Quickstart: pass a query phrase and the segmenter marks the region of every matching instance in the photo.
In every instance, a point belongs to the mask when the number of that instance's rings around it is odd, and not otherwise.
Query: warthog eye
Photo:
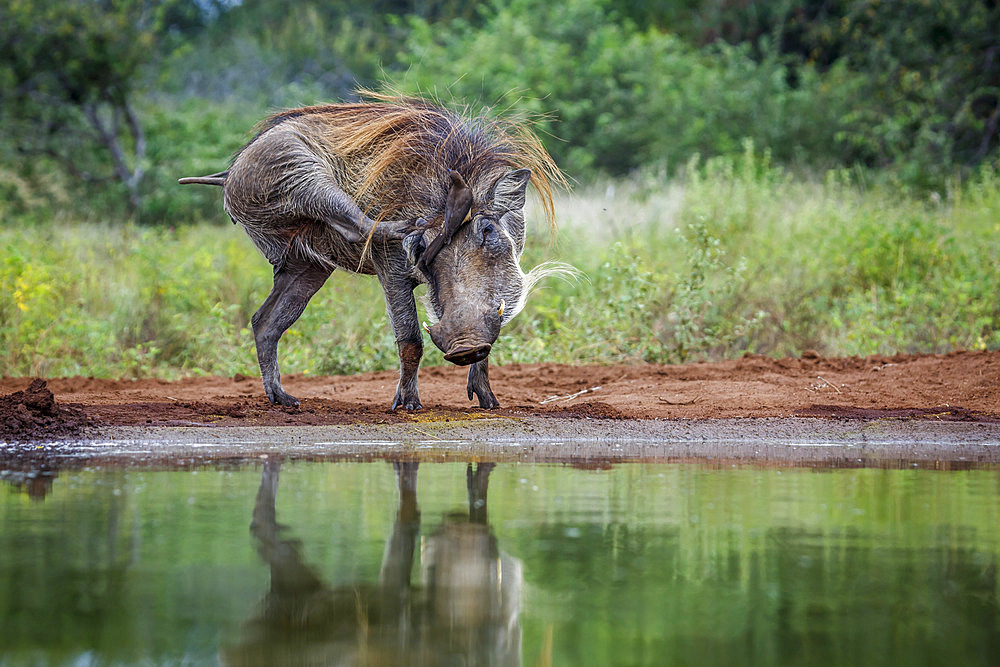
[[[483,244],[485,244],[490,237],[496,234],[496,227],[491,223],[487,223],[482,229]]]
[[[484,246],[499,238],[499,231],[495,223],[495,216],[491,213],[481,212],[475,216],[475,232],[480,235],[481,241],[480,245]]]

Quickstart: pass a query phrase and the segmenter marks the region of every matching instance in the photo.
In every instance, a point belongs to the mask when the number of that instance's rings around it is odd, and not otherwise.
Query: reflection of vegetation
[[[15,664],[65,663],[78,659],[82,651],[92,649],[105,656],[104,662],[133,663],[152,655],[183,655],[177,634],[191,629],[194,611],[217,623],[236,618],[254,601],[260,570],[246,541],[244,514],[249,514],[256,480],[224,470],[178,473],[185,478],[180,494],[174,476],[159,473],[94,470],[62,474],[43,504],[15,494],[0,494],[0,625],[4,626],[4,640],[0,645],[0,662]]]
[[[1000,229],[1000,175],[991,172],[957,185],[942,198],[906,195],[888,187],[859,183],[843,172],[830,172],[823,182],[796,179],[748,145],[740,159],[721,158],[688,164],[685,179],[667,184],[653,175],[601,188],[586,189],[558,203],[563,225],[558,246],[546,250],[545,233],[537,233],[523,263],[533,265],[550,254],[580,267],[588,278],[574,285],[551,280],[529,298],[526,309],[504,330],[493,353],[499,362],[605,362],[726,357],[746,351],[791,356],[810,348],[834,355],[1000,348]],[[239,230],[211,225],[185,226],[174,229],[98,225],[0,230],[0,357],[0,373],[117,376],[257,373],[247,321],[268,291],[270,269]],[[397,360],[378,285],[372,280],[337,272],[285,337],[280,352],[289,372],[340,373],[396,368]],[[443,363],[439,353],[430,345],[426,364]]]
[[[568,585],[592,591],[553,603],[551,597],[528,590],[546,602],[525,614],[525,651],[544,640],[540,623],[571,606],[576,612],[554,623],[555,655],[572,664],[618,664],[621,656],[642,656],[630,662],[654,664],[664,654],[679,664],[790,664],[931,663],[953,659],[952,651],[969,651],[963,658],[973,664],[986,664],[986,646],[996,646],[994,623],[1000,604],[1000,531],[994,523],[1000,509],[995,497],[993,472],[949,474],[917,471],[703,470],[693,467],[624,466],[601,479],[576,473],[577,497],[596,499],[586,512],[591,516],[620,511],[625,519],[605,523],[556,518],[520,537],[542,545],[524,562],[529,582],[554,595]],[[530,477],[540,490],[532,505],[543,508],[562,492],[549,486],[555,472]],[[510,545],[510,540],[498,524],[498,537]],[[495,483],[494,500],[504,498]]]
[[[996,621],[1000,608],[1000,498],[995,471],[710,469],[691,465],[621,465],[610,470],[586,471],[554,466],[498,465],[490,476],[489,523],[502,549],[524,562],[525,591],[520,616],[524,664],[662,664],[665,656],[681,664],[987,664],[997,649]],[[0,659],[17,664],[30,653],[68,660],[90,650],[104,662],[218,660],[220,643],[235,643],[268,575],[257,559],[247,528],[262,472],[258,467],[243,470],[62,472],[52,494],[41,504],[15,493],[0,493],[0,620],[6,631]],[[377,464],[295,464],[283,466],[276,514],[301,541],[300,555],[327,582],[371,581],[381,564],[396,513],[396,481],[389,465]],[[420,466],[420,510],[429,536],[440,525],[429,519],[466,507],[465,464]]]

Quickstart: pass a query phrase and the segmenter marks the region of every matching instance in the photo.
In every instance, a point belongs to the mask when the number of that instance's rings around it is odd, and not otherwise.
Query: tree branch
[[[973,159],[973,162],[979,162],[988,153],[992,139],[997,133],[1000,122],[1000,99],[998,99],[996,107],[988,120],[986,124],[986,132],[981,141],[978,149]]]
[[[96,104],[87,102],[83,107],[86,116],[99,135],[102,141],[112,157],[113,169],[118,179],[128,190],[130,204],[133,210],[139,206],[138,187],[138,181],[141,177],[142,172],[137,159],[135,168],[130,170],[117,133],[121,111],[119,107],[113,105],[112,128],[108,128],[100,117]],[[138,121],[134,119],[134,114],[129,113],[133,118],[128,121],[134,134],[133,123],[138,127]],[[143,139],[142,144],[143,153],[146,147]],[[137,137],[137,154],[139,143]]]
[[[133,108],[126,99],[123,105],[123,110],[125,114],[127,124],[134,140],[134,165],[132,176],[134,187],[138,188],[139,184],[144,176],[144,170],[142,166],[146,151],[146,141],[145,136],[138,118]]]

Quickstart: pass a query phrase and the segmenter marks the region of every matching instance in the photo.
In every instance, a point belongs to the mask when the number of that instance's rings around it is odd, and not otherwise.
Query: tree
[[[140,204],[140,187],[145,171],[146,138],[134,102],[140,69],[155,56],[158,36],[176,20],[183,19],[187,28],[194,19],[192,13],[176,10],[196,3],[180,0],[168,4],[142,0],[67,0],[51,1],[0,0],[0,93],[0,115],[19,152],[34,155],[46,155],[59,161],[68,171],[84,181],[117,181],[123,187],[132,211]]]
[[[803,22],[802,32],[817,58],[828,60],[840,56],[852,69],[869,74],[870,89],[866,91],[866,104],[850,117],[843,137],[855,150],[853,157],[878,166],[894,164],[928,175],[949,171],[952,165],[974,165],[995,154],[1000,144],[1000,4],[978,0],[958,0],[943,3],[911,0],[887,3],[870,0],[840,0],[837,14]]]

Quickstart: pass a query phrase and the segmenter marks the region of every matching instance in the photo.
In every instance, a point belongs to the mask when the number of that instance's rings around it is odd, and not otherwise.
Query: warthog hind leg
[[[287,265],[275,270],[273,289],[251,320],[264,388],[268,398],[273,403],[289,406],[299,406],[299,401],[282,389],[277,358],[277,344],[282,335],[301,315],[312,296],[319,290],[331,273],[332,269],[314,264],[301,264],[294,266]]]

